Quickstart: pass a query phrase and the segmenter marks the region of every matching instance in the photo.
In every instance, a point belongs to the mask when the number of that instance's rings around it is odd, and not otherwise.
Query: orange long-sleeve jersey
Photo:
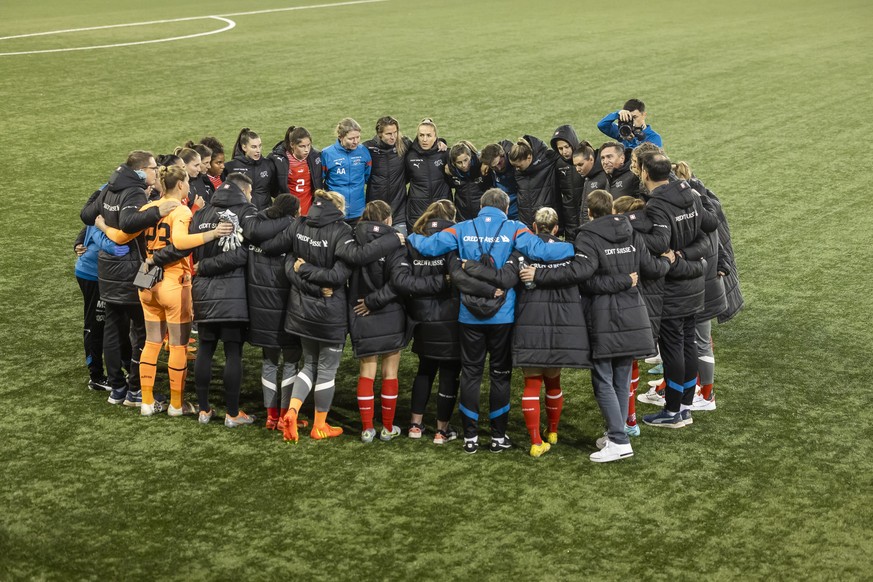
[[[190,234],[188,230],[192,217],[192,211],[185,205],[180,205],[159,221],[156,225],[145,230],[146,247],[148,257],[151,258],[156,251],[171,243],[179,250],[189,250],[206,243],[206,233]],[[190,261],[186,258],[164,266],[165,278],[169,275],[192,273]],[[145,204],[139,211],[143,211],[154,206],[158,206],[167,199],[162,199]]]

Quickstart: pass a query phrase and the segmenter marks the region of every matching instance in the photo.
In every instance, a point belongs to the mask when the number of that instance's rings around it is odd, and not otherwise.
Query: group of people
[[[262,348],[261,380],[268,429],[281,431],[287,441],[298,442],[304,402],[313,393],[312,439],[330,439],[344,431],[326,422],[347,335],[359,364],[357,391],[362,442],[389,441],[402,433],[395,420],[401,351],[411,342],[419,364],[411,386],[410,438],[423,438],[428,400],[438,376],[435,445],[462,438],[464,452],[477,453],[480,391],[488,357],[490,450],[497,453],[514,446],[507,434],[512,367],[521,367],[525,378],[521,406],[534,458],[556,445],[563,402],[562,368],[587,368],[607,428],[590,460],[604,463],[633,455],[629,437],[639,435],[634,405],[639,373],[636,360],[661,354],[664,378],[639,399],[663,408],[642,421],[654,427],[681,428],[692,424],[691,410],[714,410],[711,319],[727,320],[743,307],[728,226],[718,198],[695,177],[686,163],[672,164],[663,152],[660,137],[646,123],[645,104],[632,99],[597,126],[614,140],[593,148],[569,124],[557,127],[549,145],[530,135],[477,148],[467,140],[448,147],[430,118],[420,122],[414,141],[405,137],[393,116],[377,120],[375,137],[361,144],[361,127],[349,117],[338,122],[336,143],[318,152],[307,129],[293,126],[266,157],[258,133],[241,129],[228,162],[221,142],[211,136],[162,157],[136,150],[87,201],[80,216],[86,226],[76,242],[76,273],[85,301],[85,348],[92,388],[110,391],[108,402],[138,407],[142,416],[195,414],[204,425],[215,415],[209,397],[214,355],[220,341],[224,349],[225,426],[251,425],[256,418],[239,409],[243,343]],[[154,391],[155,371],[162,348],[168,348],[169,402]],[[193,357],[197,407],[183,398],[189,359]],[[375,381],[380,367],[380,432],[376,432]],[[541,435],[541,394],[545,387],[547,426]],[[194,356],[188,343],[195,324],[199,342]],[[450,424],[456,403],[462,423],[460,431]]]

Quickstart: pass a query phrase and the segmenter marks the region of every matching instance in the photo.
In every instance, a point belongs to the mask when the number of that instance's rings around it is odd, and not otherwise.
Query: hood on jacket
[[[442,219],[435,219],[427,222],[424,226],[425,236],[430,236],[448,228],[455,225],[455,223],[451,221]]]
[[[591,232],[611,243],[621,243],[630,239],[633,231],[629,221],[625,215],[607,215],[588,222],[581,227],[581,230]]]
[[[657,197],[680,209],[692,207],[697,194],[685,180],[677,180],[664,185],[660,186],[651,192],[653,198]]]
[[[545,165],[559,157],[556,152],[546,147],[545,143],[541,140],[533,136],[527,135],[523,135],[524,139],[531,145],[532,153],[532,160],[530,166],[523,171],[516,171],[516,175],[529,175],[537,173]],[[507,165],[511,165],[507,157]]]
[[[395,232],[394,228],[382,222],[361,220],[355,225],[355,238],[361,243],[368,242],[379,238],[387,234]]]
[[[277,143],[272,150],[271,153],[284,156],[288,153],[283,140]]]
[[[233,182],[225,181],[214,193],[210,201],[211,205],[221,208],[228,208],[248,203],[249,201],[242,189]]]
[[[335,222],[344,220],[345,216],[333,203],[324,198],[316,197],[313,201],[305,220],[305,224],[314,227],[319,228]]]
[[[559,126],[553,133],[553,137],[550,141],[551,148],[557,153],[557,146],[556,144],[557,140],[563,140],[570,144],[570,145],[574,151],[579,145],[579,140],[573,126],[568,124]]]
[[[145,190],[146,186],[145,180],[139,177],[131,168],[124,164],[116,168],[108,182],[109,190],[115,192],[120,192],[130,188],[137,188]]]

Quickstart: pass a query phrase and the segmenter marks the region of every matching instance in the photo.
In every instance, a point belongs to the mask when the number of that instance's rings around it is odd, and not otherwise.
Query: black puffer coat
[[[528,289],[521,285],[517,287],[516,311],[512,350],[514,366],[520,367],[591,368],[591,364],[588,331],[577,279],[578,275],[571,267],[573,259],[548,263],[533,261],[529,263],[539,271],[549,272],[547,277],[541,277],[534,289]],[[553,236],[540,233],[539,237],[545,241],[556,240]]]
[[[227,176],[233,173],[241,173],[246,175],[253,181],[252,192],[252,202],[258,210],[263,210],[271,206],[272,198],[279,193],[277,171],[273,161],[263,156],[257,160],[253,160],[242,154],[238,154],[231,160],[226,163],[222,176],[222,181],[226,181]],[[283,178],[287,177],[287,172]]]
[[[390,266],[396,263],[398,258],[406,255],[405,249],[397,249],[388,257],[383,257],[355,269],[349,281],[348,302],[349,331],[355,356],[359,358],[367,356],[386,354],[400,350],[408,343],[410,335],[404,305],[401,297],[389,283],[391,277]],[[383,223],[368,221],[361,221],[355,226],[354,235],[359,244],[363,245],[386,236],[396,236],[394,229]],[[359,316],[353,311],[359,299],[363,299],[370,313],[365,316]]]
[[[639,357],[652,354],[656,351],[647,311],[638,287],[623,288],[613,284],[617,279],[593,278],[582,285],[592,345],[592,356],[597,359],[627,356]],[[645,249],[643,243],[634,232],[627,217],[620,215],[607,215],[586,223],[581,229],[576,242],[577,254],[585,255],[595,268],[596,275],[614,275],[620,278],[636,271],[642,277],[659,277],[669,269],[669,261],[664,258],[654,259]],[[630,276],[625,279],[629,287]],[[609,281],[608,287],[602,284]]]
[[[705,287],[704,283],[705,261],[699,260],[705,257],[709,250],[708,233],[716,230],[718,223],[716,215],[705,210],[700,196],[684,179],[667,183],[654,189],[645,209],[653,224],[652,234],[646,236],[646,243],[655,254],[671,249],[681,253],[666,276],[664,294],[663,319],[686,317],[700,312],[703,308]]]
[[[203,198],[204,204],[209,203],[215,190],[212,183],[205,173],[189,180],[190,190],[188,197],[188,204],[189,208],[193,207],[196,197],[199,196]]]
[[[284,142],[278,142],[268,157],[275,169],[275,187],[277,193],[291,193],[288,184],[289,163]],[[312,147],[307,158],[307,165],[309,169],[311,182],[312,192],[318,189],[323,189],[324,185],[323,176],[323,167],[321,161],[321,151]]]
[[[578,173],[571,160],[566,160],[558,155],[556,166],[556,185],[560,198],[560,208],[555,209],[559,212],[564,233],[565,240],[574,241],[581,225],[587,221],[587,205],[584,191],[586,179]],[[557,153],[557,141],[562,140],[568,143],[574,150],[580,145],[575,130],[571,125],[563,125],[556,128],[550,143],[553,150]]]
[[[344,215],[330,201],[320,198],[315,198],[307,216],[291,225],[282,233],[280,243],[275,247],[286,251],[285,272],[291,284],[285,322],[285,330],[297,336],[334,344],[343,343],[348,329],[346,283],[352,272],[351,266],[371,262],[399,248],[401,243],[396,236],[383,237],[364,247],[360,247],[353,238],[351,229],[344,221]],[[302,258],[305,262],[296,273],[293,268],[296,258]],[[330,288],[334,291],[331,297],[323,297],[321,288]]]
[[[417,139],[411,145],[405,159],[406,175],[409,181],[409,187],[407,205],[407,226],[410,231],[415,222],[424,212],[430,204],[438,200],[451,199],[451,189],[448,178],[443,170],[448,160],[448,151],[440,152],[436,143],[428,150],[422,150]]]
[[[276,246],[282,232],[258,245],[252,244],[248,246],[248,259],[246,272],[247,300],[249,315],[249,327],[248,342],[255,346],[269,348],[283,348],[300,346],[299,338],[285,331],[284,324],[290,288],[290,282],[285,273],[285,253]],[[290,217],[286,219],[289,227],[294,220]],[[265,211],[258,214],[262,219],[266,219]]]
[[[557,196],[555,167],[559,156],[536,137],[525,135],[524,137],[532,147],[532,161],[529,167],[523,171],[516,171],[515,177],[518,185],[517,203],[519,220],[529,227],[533,225],[535,214],[541,207],[550,207],[560,212]]]
[[[656,342],[659,336],[663,305],[664,277],[648,278],[640,276],[638,282],[648,313],[653,336]],[[625,214],[639,239],[651,233],[653,226],[644,209],[640,209]],[[650,252],[644,243],[639,251],[643,252]]]
[[[392,210],[393,224],[407,224],[407,194],[405,157],[398,155],[397,147],[385,144],[377,135],[362,144],[369,150],[372,160],[372,168],[366,191],[366,201],[382,200],[389,204]],[[409,151],[412,142],[404,136],[405,152]]]
[[[192,284],[192,293],[195,321],[207,323],[243,323],[249,320],[247,301],[245,266],[247,262],[249,243],[258,244],[280,232],[288,223],[287,219],[266,220],[258,216],[257,211],[240,188],[231,182],[226,182],[216,190],[211,202],[193,216],[188,232],[198,233],[214,229],[219,221],[219,214],[228,210],[236,215],[240,224],[240,231],[245,240],[235,249],[223,251],[221,239],[217,239],[196,248],[193,253],[197,271]]]
[[[103,217],[107,226],[138,236],[126,244],[130,245],[130,252],[121,258],[111,255],[101,250],[98,257],[98,279],[101,300],[113,304],[140,304],[137,288],[132,283],[144,258],[145,241],[141,233],[145,229],[159,223],[161,216],[157,206],[140,213],[139,208],[148,202],[145,192],[146,183],[135,172],[126,165],[119,165],[111,176],[107,185],[96,197],[92,197],[81,212],[81,218],[86,225],[93,225],[98,214]]]
[[[474,219],[479,213],[481,196],[485,191],[493,186],[493,173],[482,177],[481,168],[481,163],[477,154],[472,153],[469,171],[463,172],[450,163],[447,166],[450,183],[454,190],[454,199],[459,221]]]
[[[621,166],[613,170],[612,174],[607,176],[608,182],[607,190],[611,193],[614,199],[624,196],[638,197],[640,185],[640,179],[630,170],[632,150],[625,148],[625,161]]]
[[[460,298],[458,291],[452,287],[447,278],[452,253],[438,257],[424,257],[412,245],[407,245],[408,254],[396,253],[391,256],[389,269],[391,277],[391,285],[397,292],[406,297],[407,312],[414,325],[412,351],[420,356],[440,360],[460,360],[459,322]],[[452,226],[452,222],[439,220],[430,222],[425,227],[426,237]]]

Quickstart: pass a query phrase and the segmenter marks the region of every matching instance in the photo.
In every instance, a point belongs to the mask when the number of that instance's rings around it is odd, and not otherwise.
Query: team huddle
[[[76,242],[76,274],[85,302],[85,350],[92,389],[109,391],[109,403],[138,407],[141,415],[195,416],[205,425],[215,416],[209,393],[215,353],[220,342],[224,351],[225,426],[254,424],[255,417],[239,409],[243,344],[262,348],[261,377],[267,428],[296,443],[303,427],[317,440],[339,437],[344,430],[327,422],[347,335],[359,365],[357,390],[362,442],[389,441],[402,434],[396,417],[401,353],[410,344],[419,366],[407,392],[412,400],[407,436],[419,440],[426,434],[425,415],[438,376],[433,442],[439,446],[462,437],[464,452],[477,453],[480,417],[487,413],[492,453],[514,446],[506,432],[511,405],[511,370],[521,368],[525,379],[520,408],[530,437],[530,456],[540,457],[557,443],[563,403],[562,368],[590,368],[594,394],[607,428],[589,459],[603,463],[633,456],[631,438],[640,434],[634,405],[637,400],[662,408],[642,419],[652,427],[683,428],[692,424],[691,410],[715,410],[711,320],[727,321],[743,307],[728,224],[718,198],[694,176],[686,162],[671,163],[661,148],[661,138],[646,122],[645,104],[635,98],[597,124],[612,139],[597,147],[579,139],[572,125],[559,125],[548,144],[530,135],[477,147],[468,141],[446,144],[432,119],[421,120],[413,140],[403,136],[396,118],[379,118],[374,138],[361,143],[361,126],[349,117],[338,122],[335,143],[319,152],[306,128],[291,126],[267,156],[259,134],[242,129],[227,160],[221,141],[210,136],[163,156],[134,150],[85,204],[80,217],[86,225]],[[663,367],[663,378],[637,397],[640,358]],[[168,352],[169,401],[155,391],[156,369],[162,349]],[[183,391],[192,358],[197,405],[185,400]],[[480,394],[487,358],[489,362],[489,407],[480,414]],[[311,393],[315,413],[308,421],[301,413]],[[542,431],[541,398],[545,390],[546,425]],[[460,428],[450,424],[457,405]],[[378,394],[381,430],[376,430]]]

